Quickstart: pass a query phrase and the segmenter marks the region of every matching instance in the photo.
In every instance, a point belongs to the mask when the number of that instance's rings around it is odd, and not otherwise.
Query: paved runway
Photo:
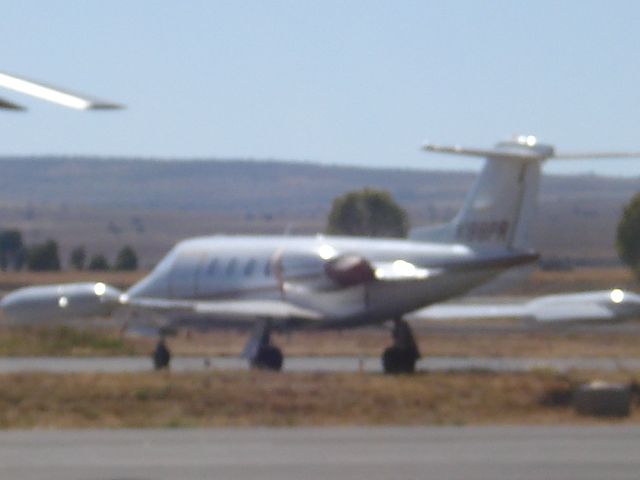
[[[262,428],[189,430],[105,431],[22,431],[0,433],[0,478],[10,480],[208,480],[212,479],[241,480],[249,479],[306,480],[322,479],[349,480],[458,479],[525,480],[637,480],[640,469],[640,427],[505,427],[266,429]]]
[[[524,372],[536,369],[549,369],[561,372],[576,369],[601,371],[632,370],[640,370],[640,358],[619,359],[601,358],[567,358],[553,359],[531,358],[457,357],[426,357],[419,361],[417,368],[422,371],[463,371],[476,370],[500,372]],[[74,357],[17,357],[0,359],[0,373],[8,373],[34,371],[57,373],[86,372],[142,372],[151,370],[151,359],[143,357],[92,357],[88,358]],[[381,372],[381,360],[376,357],[287,357],[284,366],[285,371],[306,372],[324,371],[329,372],[354,372],[358,371]],[[248,368],[246,360],[235,357],[177,357],[172,360],[172,371],[201,371],[206,369],[229,370],[244,370]]]

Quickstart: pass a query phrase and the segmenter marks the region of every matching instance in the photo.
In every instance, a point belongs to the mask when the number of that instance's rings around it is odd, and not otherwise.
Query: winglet
[[[22,106],[4,99],[0,98],[0,109],[3,109],[17,111],[23,111],[27,109]]]

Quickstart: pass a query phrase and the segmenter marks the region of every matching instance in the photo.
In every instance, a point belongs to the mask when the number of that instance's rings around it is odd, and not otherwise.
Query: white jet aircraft
[[[0,304],[6,315],[18,323],[45,322],[74,317],[102,315],[125,310],[132,325],[154,318],[154,327],[167,330],[187,326],[211,327],[249,325],[255,329],[243,352],[253,366],[277,370],[284,364],[281,350],[272,344],[270,332],[309,328],[347,328],[393,321],[392,345],[383,352],[382,361],[385,373],[413,372],[420,354],[405,315],[461,295],[510,268],[536,261],[538,257],[529,244],[529,230],[535,209],[542,162],[548,159],[626,156],[640,155],[615,153],[556,155],[552,146],[538,144],[533,136],[522,136],[489,149],[474,149],[425,145],[425,151],[485,157],[487,161],[459,213],[450,223],[434,228],[413,229],[408,239],[349,238],[320,235],[308,237],[222,236],[195,238],[179,242],[147,276],[124,293],[102,283],[83,283],[23,288],[7,295]],[[543,298],[520,308],[520,316],[544,321],[557,320],[619,318],[640,313],[640,297],[628,292],[614,291]],[[153,356],[156,368],[167,367],[170,357],[162,338]],[[435,306],[444,317],[476,316],[474,310]]]

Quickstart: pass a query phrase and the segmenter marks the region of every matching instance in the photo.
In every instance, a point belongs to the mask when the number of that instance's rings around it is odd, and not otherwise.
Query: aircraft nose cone
[[[21,289],[6,295],[0,302],[0,309],[7,318],[11,320],[25,321],[31,321],[35,311],[39,310],[40,304],[41,303],[38,298],[32,298],[28,291]]]
[[[19,300],[15,293],[10,293],[1,299],[0,304],[0,310],[11,317],[12,314],[19,305]]]

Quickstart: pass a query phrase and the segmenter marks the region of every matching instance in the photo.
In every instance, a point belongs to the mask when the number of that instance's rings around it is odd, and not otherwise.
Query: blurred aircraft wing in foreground
[[[81,110],[108,110],[125,108],[122,105],[71,92],[60,88],[51,86],[38,82],[0,72],[0,87],[4,88],[37,98],[70,108]],[[0,99],[0,109],[19,110],[26,110],[22,106],[12,102]]]

